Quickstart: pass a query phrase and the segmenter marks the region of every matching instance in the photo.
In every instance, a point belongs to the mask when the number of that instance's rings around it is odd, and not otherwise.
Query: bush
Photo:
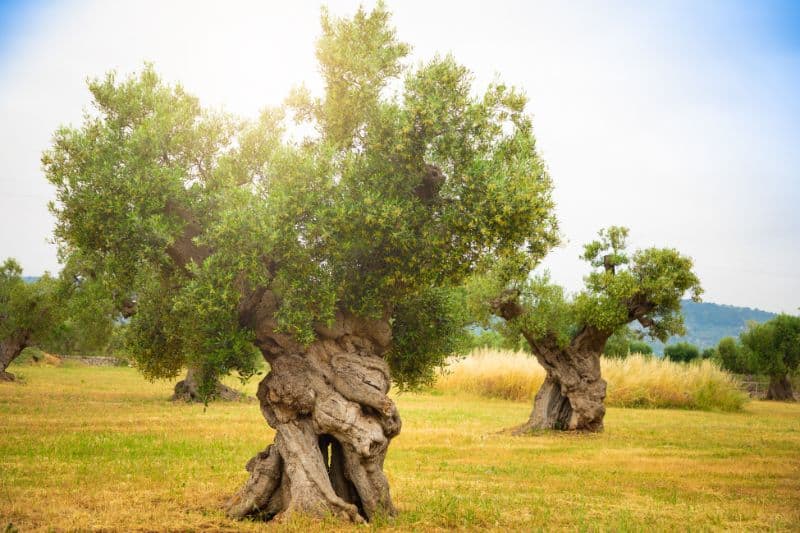
[[[634,354],[649,355],[653,353],[652,348],[649,344],[644,341],[638,340],[632,340],[629,345],[629,353]]]
[[[724,369],[734,373],[743,374],[750,372],[750,365],[742,348],[733,337],[725,337],[719,343],[715,355],[715,357],[721,367]]]
[[[740,390],[738,381],[711,361],[702,361],[694,365],[685,365],[666,360],[635,354],[625,359],[601,359],[602,373],[608,384],[606,405],[615,407],[683,408],[688,409],[734,411],[740,410],[749,397]],[[434,388],[444,391],[466,392],[486,397],[530,402],[544,380],[545,372],[532,356],[523,352],[516,352],[484,349],[476,350],[466,357],[452,359],[437,381]]]
[[[664,356],[671,361],[676,362],[688,362],[700,357],[699,349],[690,343],[682,342],[673,345],[669,345],[664,348]]]
[[[634,332],[627,325],[616,332],[607,340],[603,354],[605,357],[622,359],[634,353],[645,354],[652,354],[652,348],[645,342],[641,338],[641,332]]]

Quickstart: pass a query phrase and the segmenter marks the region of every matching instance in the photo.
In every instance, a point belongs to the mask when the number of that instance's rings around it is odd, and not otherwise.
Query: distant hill
[[[722,338],[729,336],[737,337],[746,327],[749,321],[764,322],[774,317],[776,314],[756,309],[711,303],[696,303],[689,300],[682,300],[682,306],[687,334],[683,337],[673,337],[668,340],[668,344],[679,342],[689,342],[703,348],[715,347]],[[657,341],[652,342],[648,340],[656,353],[663,353],[663,344]]]
[[[27,283],[31,283],[36,281],[41,277],[39,276],[23,276],[23,280]]]

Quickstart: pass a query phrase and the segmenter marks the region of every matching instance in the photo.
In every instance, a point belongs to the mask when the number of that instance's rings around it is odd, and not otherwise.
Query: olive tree
[[[671,249],[648,248],[629,254],[626,249],[627,229],[619,226],[600,231],[599,239],[586,245],[582,256],[593,268],[585,278],[585,288],[570,298],[560,286],[553,284],[547,274],[528,275],[535,260],[524,254],[499,261],[471,280],[469,286],[471,307],[486,318],[490,312],[506,320],[508,332],[525,338],[532,352],[546,371],[546,379],[536,395],[529,421],[518,429],[519,433],[542,429],[602,431],[605,411],[606,382],[602,379],[599,359],[609,338],[624,325],[637,321],[652,338],[663,341],[672,335],[682,335],[684,331],[680,300],[687,292],[697,301],[702,291],[697,277],[692,270],[692,260]]]
[[[73,270],[68,265],[57,279],[47,274],[31,282],[26,282],[22,275],[22,267],[13,259],[7,259],[0,267],[0,380],[12,381],[15,377],[6,371],[7,367],[27,346],[50,350],[67,346],[73,346],[85,351],[95,350],[107,344],[113,327],[115,313],[110,299],[100,284],[86,279],[72,277]]]
[[[14,375],[6,371],[9,365],[26,347],[31,346],[47,337],[54,323],[56,283],[48,274],[31,283],[27,283],[22,276],[22,269],[18,262],[12,259],[6,259],[0,267],[0,381],[14,381]]]
[[[800,367],[800,317],[786,314],[780,314],[767,322],[749,324],[748,329],[740,335],[743,357],[748,368],[759,373],[770,376],[770,382],[766,398],[772,400],[794,401],[794,395],[789,374],[797,372]]]
[[[274,442],[246,464],[251,477],[226,506],[231,517],[271,516],[302,512],[359,521],[394,512],[383,465],[390,442],[401,430],[401,418],[388,393],[392,382],[402,388],[429,381],[463,334],[464,308],[458,287],[487,256],[501,260],[523,249],[538,259],[557,241],[550,180],[537,151],[524,95],[498,82],[478,94],[467,69],[445,56],[411,68],[402,63],[410,48],[398,40],[381,3],[371,12],[360,10],[349,20],[324,15],[316,51],[325,91],[319,96],[302,87],[292,92],[283,108],[266,110],[257,122],[244,122],[207,111],[181,87],[163,83],[151,67],[121,81],[113,74],[89,84],[95,107],[81,126],[60,128],[43,160],[48,178],[56,187],[57,238],[65,255],[81,252],[122,298],[135,295],[136,309],[129,326],[136,366],[149,378],[172,377],[186,365],[197,369],[201,387],[208,393],[217,377],[232,372],[252,376],[259,356],[269,364],[270,372],[259,384],[257,396],[266,422],[277,431]],[[299,140],[294,123],[310,134]]]

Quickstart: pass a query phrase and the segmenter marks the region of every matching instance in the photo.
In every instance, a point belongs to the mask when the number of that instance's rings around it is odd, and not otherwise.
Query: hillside
[[[765,322],[776,315],[773,313],[751,308],[703,302],[697,303],[685,299],[682,304],[686,327],[687,335],[683,337],[673,337],[668,340],[668,344],[684,341],[694,344],[701,348],[715,347],[722,338],[729,336],[736,336],[745,329],[748,321]],[[663,353],[663,343],[655,341],[650,343],[656,353]]]

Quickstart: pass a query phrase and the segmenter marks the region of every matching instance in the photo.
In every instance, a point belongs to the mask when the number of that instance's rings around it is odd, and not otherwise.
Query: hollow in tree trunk
[[[770,382],[766,397],[767,400],[790,401],[794,401],[794,396],[791,382],[785,374],[781,376],[770,376]]]
[[[24,333],[17,333],[0,342],[0,381],[14,381],[15,377],[14,374],[7,372],[6,369],[15,358],[18,357],[28,344],[28,335]]]
[[[532,411],[528,421],[514,431],[518,434],[545,429],[602,431],[605,411],[606,382],[601,378],[600,355],[605,342],[604,335],[589,330],[578,335],[568,347],[559,350],[556,343],[539,342],[528,339],[538,361],[546,369],[546,378],[535,397]]]
[[[268,519],[274,517],[282,518],[298,512],[320,517],[331,515],[355,522],[367,521],[378,515],[393,515],[394,510],[383,466],[390,440],[400,432],[401,423],[395,404],[387,396],[390,386],[389,369],[381,355],[389,345],[392,333],[386,320],[365,320],[340,312],[331,327],[317,327],[318,340],[306,347],[300,346],[288,337],[275,332],[270,310],[274,298],[269,291],[261,292],[260,302],[244,321],[254,325],[258,345],[271,367],[271,371],[259,385],[257,396],[264,416],[276,433],[273,443],[247,463],[250,478],[226,505],[229,516],[237,518],[255,515]]]
[[[186,377],[175,385],[174,389],[174,393],[171,399],[174,401],[181,400],[189,402],[201,402],[205,401],[200,391],[199,372],[195,369],[190,367],[187,371]],[[237,391],[225,385],[217,379],[214,391],[208,399],[228,401],[234,401],[242,399],[243,395]]]

